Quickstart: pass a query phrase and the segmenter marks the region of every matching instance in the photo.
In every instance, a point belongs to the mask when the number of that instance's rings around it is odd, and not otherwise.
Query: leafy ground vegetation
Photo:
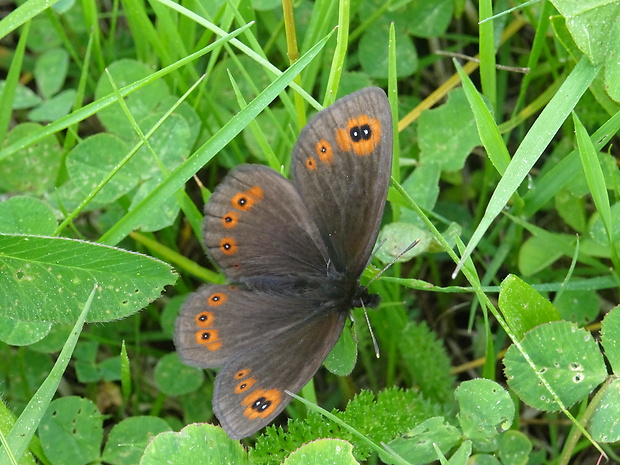
[[[412,0],[297,1],[149,0],[32,0],[0,3],[0,464],[323,463],[363,463],[592,464],[601,459],[620,461],[620,313],[619,309],[620,181],[617,132],[620,127],[620,2],[587,0],[520,1]],[[227,171],[244,162],[261,163],[288,174],[292,147],[308,117],[338,97],[372,84],[387,90],[395,118],[394,168],[380,239],[385,242],[361,280],[365,282],[416,238],[421,242],[370,286],[383,303],[368,313],[382,356],[377,360],[362,312],[354,311],[355,322],[315,377],[272,426],[241,442],[230,440],[212,415],[213,372],[181,365],[171,342],[175,317],[187,294],[205,282],[224,282],[201,247],[202,206]]]

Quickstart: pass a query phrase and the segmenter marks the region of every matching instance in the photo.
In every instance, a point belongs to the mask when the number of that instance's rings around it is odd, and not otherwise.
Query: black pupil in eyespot
[[[261,412],[265,410],[271,405],[271,401],[268,401],[265,397],[261,397],[256,400],[252,406],[253,409],[257,411],[261,411]]]

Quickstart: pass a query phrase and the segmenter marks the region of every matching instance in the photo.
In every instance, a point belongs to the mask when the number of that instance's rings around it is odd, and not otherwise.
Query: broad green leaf
[[[613,0],[602,1],[598,0],[551,0],[560,14],[565,17],[567,26],[579,48],[585,53],[593,64],[599,64],[603,62],[615,45],[610,40],[613,36],[612,32],[617,25],[620,14],[620,2]]]
[[[357,343],[353,336],[353,332],[354,328],[345,327],[341,335],[336,344],[324,362],[324,366],[331,372],[339,376],[348,376],[352,372],[357,360]]]
[[[88,321],[110,321],[131,315],[159,297],[164,286],[174,283],[176,277],[169,265],[150,257],[103,245],[63,238],[0,235],[0,288],[6,290],[0,294],[0,314],[25,321],[69,322],[74,321],[80,313],[94,284],[97,283],[97,293],[88,317]]]
[[[591,419],[589,428],[594,440],[606,443],[612,443],[620,441],[620,379],[614,378],[609,384],[605,393]]]
[[[101,444],[103,439],[103,416],[91,400],[74,396],[67,396],[52,401],[42,419],[38,429],[42,447],[50,461],[54,464],[65,464],[84,465],[99,460]]]
[[[463,382],[456,390],[454,394],[459,405],[459,411],[458,418],[464,435],[475,442],[480,441],[484,442],[494,440],[500,433],[509,429],[514,421],[515,411],[515,406],[508,392],[500,385],[493,381],[485,379],[476,379]]]
[[[563,404],[568,407],[589,395],[607,376],[605,364],[597,343],[589,332],[584,329],[578,328],[576,324],[563,321],[557,321],[538,326],[527,333],[521,343],[523,350],[529,355],[540,375],[544,378],[559,397]],[[505,372],[509,386],[513,389],[522,400],[531,406],[544,411],[556,411],[560,409],[548,390],[540,381],[515,345],[511,345],[504,357]]]
[[[500,284],[500,293],[498,301],[498,305],[507,323],[519,341],[527,331],[541,324],[559,320],[561,319],[557,310],[550,301],[544,298],[534,289],[515,275],[510,275]]]
[[[442,36],[446,31],[451,21],[455,0],[435,0],[431,2],[419,1],[410,1],[407,6],[408,16],[417,19],[408,24],[408,29],[411,34],[417,37],[433,38]]]
[[[450,424],[442,417],[434,417],[423,422],[418,425],[398,439],[394,440],[388,444],[389,448],[409,463],[414,464],[425,464],[437,460],[437,454],[433,445],[435,445],[445,454],[458,444],[462,438],[461,432],[456,428]]]
[[[45,193],[52,189],[56,181],[56,177],[61,163],[61,151],[55,135],[50,135],[41,139],[33,145],[18,151],[0,161],[0,190],[16,193],[25,193],[30,192],[36,195]],[[24,123],[16,126],[9,132],[3,145],[7,146],[16,141],[38,131],[42,127],[35,123]]]
[[[610,96],[620,102],[620,86],[618,79],[620,72],[620,63],[618,59],[620,55],[620,2],[616,0],[551,0],[559,13],[566,18],[566,25],[579,49],[587,56],[591,63],[595,65],[604,64],[606,85]]]
[[[172,225],[176,219],[180,210],[180,206],[175,197],[170,197],[161,203],[154,209],[150,211],[150,216],[146,217],[142,223],[137,226],[144,232],[157,231]],[[150,179],[142,183],[133,198],[129,209],[131,210],[142,201],[161,183],[162,177],[158,176]]]
[[[398,259],[399,262],[406,262],[417,256],[427,253],[434,238],[429,231],[418,227],[414,224],[402,222],[395,222],[385,225],[381,230],[378,239],[378,244],[383,244],[376,254],[377,258],[386,264],[389,263],[405,251],[414,241],[419,240],[419,242],[410,250]]]
[[[45,322],[28,322],[16,320],[0,314],[0,341],[10,345],[21,346],[30,345],[43,339],[49,332],[51,328],[51,323]]]
[[[28,87],[27,87],[22,84],[18,84],[15,91],[13,99],[12,108],[15,110],[19,110],[28,109],[36,106],[42,102],[42,99],[37,95]],[[6,81],[0,79],[0,95],[3,93]]]
[[[358,53],[362,70],[369,76],[373,78],[388,78],[388,36],[389,32],[387,27],[371,27],[366,30],[360,40]],[[401,34],[397,37],[396,58],[398,64],[397,73],[399,78],[403,78],[414,74],[418,67],[418,57],[416,49],[411,37],[405,34]]]
[[[420,162],[438,164],[442,171],[457,171],[463,168],[466,159],[474,148],[481,143],[473,114],[463,90],[459,88],[451,91],[445,104],[435,109],[424,111],[421,115],[418,122],[418,131],[420,150]]]
[[[103,461],[112,465],[138,464],[143,454],[145,449],[155,435],[172,430],[167,422],[161,418],[149,416],[133,416],[125,419],[121,421],[112,428],[108,436],[102,457]]]
[[[14,234],[51,235],[56,228],[57,224],[54,214],[50,207],[43,202],[33,197],[20,196],[16,196],[0,203],[0,232],[4,234]]]
[[[64,48],[53,48],[47,50],[38,57],[35,63],[34,70],[34,77],[39,91],[45,99],[49,99],[61,90],[67,75],[69,64],[69,54]]]
[[[126,104],[133,117],[138,121],[144,118],[165,98],[169,95],[169,90],[164,80],[159,79],[125,97]],[[147,65],[134,60],[123,59],[110,64],[107,69],[118,88],[126,86],[152,74],[152,70]],[[127,141],[136,139],[136,134],[119,104],[114,104],[100,110],[97,115],[106,128],[111,132]],[[114,92],[107,73],[103,73],[100,77],[95,92],[95,98],[99,99]]]
[[[524,434],[516,430],[509,430],[500,435],[498,445],[498,455],[502,464],[521,465],[527,465],[533,446],[529,438]]]
[[[141,460],[139,465],[162,465],[162,457],[173,458],[175,465],[216,465],[228,464],[243,465],[248,463],[247,453],[239,442],[230,439],[223,429],[209,424],[195,424],[184,427],[180,432],[167,432],[157,435],[148,445]]]
[[[29,119],[36,122],[52,122],[68,115],[75,103],[76,93],[75,89],[67,89],[55,96],[44,102],[38,107],[29,112],[28,115]]]
[[[532,236],[525,241],[520,247],[518,257],[518,264],[519,272],[524,276],[531,276],[550,267],[555,262],[561,258],[564,254],[565,249],[562,243],[551,241],[549,237],[540,237]]]
[[[601,332],[602,338],[601,342],[604,350],[605,355],[611,366],[614,375],[620,376],[620,306],[617,306],[606,315],[601,324]]]
[[[353,456],[353,447],[349,442],[338,439],[319,439],[303,445],[288,456],[281,465],[305,465],[326,464],[331,463],[341,465],[354,465],[359,463]]]
[[[178,396],[190,393],[197,390],[204,381],[205,376],[204,371],[196,368],[187,366],[181,363],[176,353],[172,352],[165,355],[160,358],[155,368],[155,381],[160,390],[164,393],[171,396]]]
[[[442,170],[442,165],[431,160],[427,160],[419,163],[414,171],[403,181],[402,186],[416,203],[422,208],[432,211],[436,204],[439,193],[439,182]],[[410,213],[413,216],[418,217],[414,213]]]
[[[586,220],[585,201],[584,197],[574,195],[569,189],[564,189],[555,196],[555,205],[557,212],[564,221],[577,232],[582,233],[586,230]]]
[[[123,140],[109,133],[99,133],[85,139],[71,150],[66,161],[67,170],[72,181],[84,195],[88,194],[102,181],[111,174],[114,169],[125,156],[129,150],[128,146]],[[105,204],[110,203],[131,191],[137,184],[139,180],[138,172],[142,169],[141,165],[132,159],[114,175],[93,199],[96,203]]]
[[[600,303],[598,295],[594,289],[588,290],[564,290],[561,294],[557,295],[553,303],[560,315],[561,319],[577,323],[579,326],[583,326],[593,321],[598,317],[600,310]]]

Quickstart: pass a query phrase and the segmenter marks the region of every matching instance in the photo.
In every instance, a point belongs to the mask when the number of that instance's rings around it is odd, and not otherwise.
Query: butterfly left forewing
[[[229,279],[239,282],[261,282],[266,285],[272,285],[278,278],[292,276],[319,276],[323,273],[329,258],[318,230],[301,198],[291,182],[272,169],[261,165],[240,165],[229,173],[213,193],[205,209],[204,229],[205,233],[205,244],[212,258],[222,269]]]

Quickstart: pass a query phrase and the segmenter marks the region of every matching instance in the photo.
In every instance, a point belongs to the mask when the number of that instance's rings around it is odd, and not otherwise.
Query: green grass
[[[444,457],[461,464],[472,456],[505,464],[591,464],[603,454],[618,462],[620,356],[620,285],[620,174],[616,134],[620,128],[618,62],[620,3],[545,1],[527,4],[509,13],[510,2],[433,0],[428,2],[341,1],[285,2],[175,2],[163,0],[102,3],[22,1],[0,20],[0,141],[0,463],[19,463],[184,463],[197,457],[208,463],[322,463],[429,463]],[[354,310],[357,365],[349,376],[338,376],[323,368],[300,394],[308,401],[294,401],[273,425],[239,444],[216,427],[189,423],[217,423],[210,406],[215,372],[181,365],[172,345],[173,322],[185,297],[202,283],[225,282],[203,252],[201,226],[203,205],[228,170],[242,163],[261,163],[288,174],[291,151],[301,128],[313,113],[342,96],[372,84],[386,89],[395,119],[394,168],[380,239],[386,241],[361,280],[365,282],[416,238],[421,243],[371,285],[383,303],[368,313],[382,356],[377,360],[362,311]],[[337,352],[328,361],[333,372],[346,364]],[[477,61],[464,61],[439,52],[476,57]]]

